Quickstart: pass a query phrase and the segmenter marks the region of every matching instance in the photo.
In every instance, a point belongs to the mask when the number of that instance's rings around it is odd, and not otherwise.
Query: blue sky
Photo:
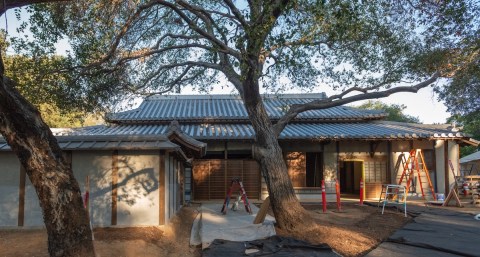
[[[431,87],[428,87],[420,90],[417,94],[409,93],[397,93],[387,98],[379,99],[383,102],[390,104],[403,104],[407,107],[404,113],[414,116],[419,117],[420,121],[427,124],[436,123],[445,123],[446,119],[450,116],[445,105],[441,102],[437,100],[437,96]],[[0,28],[4,29],[7,28],[7,31],[10,36],[19,36],[16,30],[20,23],[16,18],[13,10],[9,10],[7,13],[7,22],[8,26],[6,28],[6,22],[5,15],[0,16]],[[63,54],[69,49],[68,42],[64,41],[57,44],[57,53]],[[230,92],[232,88],[228,89],[218,87],[213,90],[212,93],[221,93]],[[325,91],[329,95],[337,93],[324,85],[319,91]],[[197,93],[185,88],[182,93],[194,94]],[[287,93],[299,93],[299,91],[290,91]],[[25,12],[22,12],[22,18],[26,17]],[[357,105],[361,103],[359,102],[354,104]]]

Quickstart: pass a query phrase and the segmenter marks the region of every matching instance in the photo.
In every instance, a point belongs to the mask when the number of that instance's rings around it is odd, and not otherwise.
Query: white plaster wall
[[[159,225],[159,186],[158,182],[159,170],[159,155],[158,151],[119,151],[119,159],[117,201],[117,225]]]
[[[411,142],[409,141],[392,141],[392,152],[409,152],[411,149]]]
[[[331,143],[324,146],[324,180],[329,181],[334,181],[337,177],[337,169],[338,161],[337,163],[336,143],[334,142]]]
[[[342,152],[353,152],[351,153],[360,152],[366,152],[366,153],[370,152],[370,144],[369,142],[355,141],[356,142],[348,141],[341,141],[340,143],[340,147],[339,151]]]
[[[0,221],[0,226],[17,226],[18,224],[19,191],[20,167],[19,162],[17,158],[13,153],[9,152],[0,152]]]
[[[444,150],[444,144],[447,143],[443,140],[437,140],[435,145],[436,165],[437,183],[437,187],[438,193],[444,193],[446,192],[445,185],[445,171]]]
[[[448,141],[448,157],[451,161],[454,167],[455,172],[458,176],[460,168],[459,163],[459,145],[454,141]],[[454,184],[455,180],[454,176],[449,167],[449,178],[450,186],[452,186]]]
[[[171,197],[172,197],[170,193],[171,187],[170,181],[171,177],[170,170],[172,165],[171,162],[170,154],[166,152],[165,157],[165,186],[164,184],[165,192],[165,200],[164,198],[165,205],[164,203],[165,208],[164,213],[165,211],[165,223],[168,224],[170,219],[170,202]]]
[[[75,177],[79,184],[83,198],[86,191],[85,182],[86,184],[86,177],[89,176],[90,182],[89,192],[90,198],[90,204],[89,209],[91,222],[95,226],[107,226],[111,225],[111,206],[112,202],[111,198],[112,180],[111,174],[112,170],[112,151],[76,151],[72,153],[72,167]]]
[[[25,193],[25,198],[24,221],[24,226],[34,226],[32,227],[44,226],[43,216],[41,208],[39,202],[37,194],[27,175],[26,174]]]

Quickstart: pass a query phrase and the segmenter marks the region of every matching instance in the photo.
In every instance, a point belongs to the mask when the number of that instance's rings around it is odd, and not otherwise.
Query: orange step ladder
[[[423,171],[427,180],[434,201],[436,201],[436,197],[432,182],[431,181],[428,169],[425,165],[424,157],[421,149],[413,149],[409,152],[409,156],[407,160],[403,165],[403,171],[398,183],[400,185],[402,184],[404,177],[406,181],[406,192],[408,193],[412,184],[413,179],[416,173],[419,183],[422,195],[425,200],[425,195],[421,177],[421,172]]]

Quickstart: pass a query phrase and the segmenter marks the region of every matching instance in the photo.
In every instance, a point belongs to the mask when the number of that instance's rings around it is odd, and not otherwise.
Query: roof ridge
[[[191,94],[189,95],[156,95],[150,96],[144,99],[144,101],[167,100],[177,99],[188,100],[193,100],[191,99],[200,100],[239,100],[241,99],[240,95],[236,94],[206,94],[208,95],[203,94],[201,95]],[[323,92],[319,93],[301,93],[279,94],[261,94],[262,98],[275,99],[303,99],[307,98],[316,99],[325,99],[327,95]]]

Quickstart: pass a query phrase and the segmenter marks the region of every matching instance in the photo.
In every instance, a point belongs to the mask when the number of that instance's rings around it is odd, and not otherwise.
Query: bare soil
[[[345,203],[341,212],[334,211],[335,205],[329,205],[327,213],[322,213],[322,205],[303,205],[311,214],[317,226],[310,229],[294,232],[289,232],[276,228],[279,235],[292,237],[316,244],[321,243],[327,243],[339,253],[345,256],[360,256],[364,255],[373,249],[396,230],[412,219],[406,218],[402,214],[394,209],[387,210],[383,216],[379,208],[367,206],[358,206],[352,203]],[[94,228],[96,253],[102,257],[143,256],[152,256],[195,257],[201,256],[201,249],[189,246],[190,233],[193,221],[197,214],[198,206],[184,207],[172,220],[172,226],[166,229],[155,227],[107,228]],[[46,231],[42,229],[21,229],[7,230],[0,230],[0,257],[7,256],[34,256],[39,257],[48,256]]]
[[[291,237],[306,241],[315,244],[325,243],[332,247],[335,251],[344,256],[362,256],[374,249],[384,240],[412,219],[405,216],[395,208],[388,208],[382,216],[380,208],[365,205],[361,206],[351,203],[342,203],[342,210],[338,212],[335,204],[329,204],[327,212],[323,213],[321,205],[303,205],[311,214],[317,225],[307,230],[291,232],[275,228],[278,235]]]
[[[197,214],[197,206],[182,208],[176,216],[171,221],[171,226],[166,229],[158,227],[99,228],[94,228],[94,235],[95,239],[94,243],[97,256],[102,257],[129,257],[146,256],[198,257],[201,256],[201,249],[189,246],[190,232],[193,222]],[[8,256],[29,257],[48,257],[47,240],[46,229],[13,229],[11,230],[0,230],[0,257]]]

